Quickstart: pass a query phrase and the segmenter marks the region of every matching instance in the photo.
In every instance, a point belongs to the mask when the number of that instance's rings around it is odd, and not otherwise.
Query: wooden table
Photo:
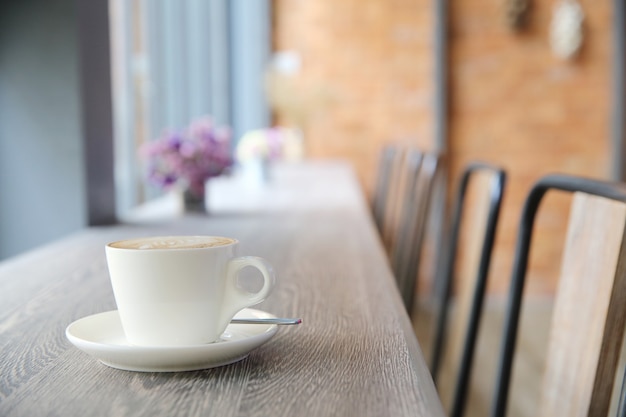
[[[221,189],[226,201],[214,201],[213,213],[173,217],[166,220],[129,223],[103,228],[90,228],[49,245],[0,263],[0,416],[7,416],[328,416],[444,416],[441,405],[400,298],[365,201],[350,167],[338,162],[318,162],[279,168],[272,183],[253,192],[248,184],[230,188],[216,182],[212,197]],[[297,327],[281,327],[271,341],[251,352],[248,358],[234,364],[208,370],[178,373],[137,373],[108,368],[70,344],[63,333],[68,324],[86,315],[116,309],[104,257],[104,243],[120,238],[164,234],[208,234],[234,237],[242,240],[242,254],[260,255],[271,261],[279,273],[279,282],[268,299],[257,307],[276,315],[302,317],[304,323]]]

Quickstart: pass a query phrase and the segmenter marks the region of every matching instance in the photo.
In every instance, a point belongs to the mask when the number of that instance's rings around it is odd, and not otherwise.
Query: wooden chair
[[[606,416],[611,402],[611,396],[626,320],[626,242],[624,238],[626,227],[626,188],[624,184],[607,182],[562,175],[552,175],[540,179],[528,194],[521,216],[507,309],[494,399],[491,412],[491,417],[503,417],[506,412],[520,310],[534,221],[542,198],[550,189],[573,193],[568,230],[565,242],[561,274],[555,299],[543,383],[540,416]]]
[[[454,375],[451,388],[452,394],[450,408],[450,416],[457,417],[464,415],[474,354],[479,328],[480,320],[499,214],[505,187],[506,177],[504,170],[495,166],[476,162],[468,165],[461,176],[455,198],[448,236],[435,279],[439,295],[435,304],[438,308],[435,318],[436,325],[431,352],[431,372],[436,384],[441,370],[441,363],[445,352],[446,362],[453,364],[451,371]],[[457,321],[454,329],[449,328],[449,311],[451,307],[453,282],[457,284],[454,300]],[[465,238],[463,263],[459,266],[459,240],[462,230]],[[454,330],[455,339],[448,350],[447,337],[450,330]]]
[[[400,220],[396,226],[396,237],[391,243],[390,260],[405,307],[410,312],[414,302],[416,283],[420,266],[420,257],[427,226],[428,214],[437,174],[440,169],[442,159],[439,155],[432,153],[423,154],[415,149],[407,153],[405,165],[404,197],[398,211]]]
[[[402,250],[400,242],[404,239],[403,229],[405,228],[405,224],[408,211],[414,206],[414,195],[417,179],[420,173],[422,166],[424,155],[418,150],[412,149],[406,151],[401,165],[401,172],[398,177],[395,204],[388,214],[387,234],[384,236],[392,269],[396,277],[404,266],[405,254]]]

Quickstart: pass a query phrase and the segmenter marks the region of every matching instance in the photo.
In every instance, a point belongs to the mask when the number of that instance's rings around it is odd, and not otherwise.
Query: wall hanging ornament
[[[558,57],[562,59],[571,59],[576,56],[582,45],[583,39],[583,26],[584,14],[581,6],[574,0],[559,0],[555,6],[550,28],[550,43],[553,53]]]
[[[511,29],[516,30],[520,30],[525,25],[527,18],[528,13],[530,6],[530,0],[504,0],[504,7],[505,17],[507,24]]]

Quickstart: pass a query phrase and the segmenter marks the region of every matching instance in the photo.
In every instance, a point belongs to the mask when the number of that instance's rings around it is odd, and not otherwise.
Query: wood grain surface
[[[623,238],[626,222],[626,208],[624,203],[593,196],[577,193],[573,201],[559,284],[554,306],[542,392],[543,396],[539,415],[548,417],[556,415],[579,416],[594,416],[607,415],[623,336],[626,313],[626,243]]]
[[[89,229],[0,264],[0,416],[429,416],[444,416],[442,408],[401,300],[365,200],[350,167],[338,162],[318,162],[283,168],[265,191],[267,204],[258,204],[254,210],[234,188],[229,209],[226,205],[208,215],[185,215],[166,220]],[[64,336],[65,327],[78,318],[116,308],[105,263],[104,244],[116,239],[163,234],[205,234],[235,237],[242,242],[241,254],[260,255],[273,263],[280,277],[272,295],[257,307],[279,316],[297,316],[303,318],[303,325],[279,329],[276,336],[238,363],[209,370],[177,373],[139,373],[110,369],[72,346]]]

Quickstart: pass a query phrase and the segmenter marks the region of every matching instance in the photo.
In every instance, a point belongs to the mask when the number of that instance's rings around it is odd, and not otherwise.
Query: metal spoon
[[[233,318],[230,323],[239,324],[266,324],[289,325],[294,325],[301,324],[302,320],[301,318]]]

